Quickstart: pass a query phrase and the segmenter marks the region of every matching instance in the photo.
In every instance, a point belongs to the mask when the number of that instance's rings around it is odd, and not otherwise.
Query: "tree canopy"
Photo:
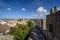
[[[10,33],[10,34],[14,36],[14,40],[25,40],[26,37],[30,32],[34,26],[34,23],[30,21],[26,22],[29,24],[25,25],[22,25],[17,23],[15,27],[13,28],[11,28]]]

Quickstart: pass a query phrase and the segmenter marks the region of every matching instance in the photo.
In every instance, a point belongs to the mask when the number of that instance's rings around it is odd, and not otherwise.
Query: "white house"
[[[6,22],[5,22],[1,20],[0,19],[0,24],[6,24]]]

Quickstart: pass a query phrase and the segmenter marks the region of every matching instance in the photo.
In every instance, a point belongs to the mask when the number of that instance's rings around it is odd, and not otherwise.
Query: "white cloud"
[[[43,12],[47,12],[46,8],[45,10],[44,7],[40,7],[36,10],[41,13]]]
[[[31,16],[33,16],[33,17],[41,19],[45,19],[47,17],[45,16],[49,14],[49,13],[44,7],[40,7],[36,10],[37,12]]]
[[[13,10],[11,8],[7,8],[8,11]]]
[[[57,10],[60,10],[60,7],[58,7]]]
[[[47,12],[47,10],[44,10],[44,12]]]
[[[48,15],[50,13],[48,12],[47,11],[44,7],[39,7],[36,11],[40,14],[43,14]]]
[[[24,8],[20,9],[23,11],[26,11],[26,9]]]

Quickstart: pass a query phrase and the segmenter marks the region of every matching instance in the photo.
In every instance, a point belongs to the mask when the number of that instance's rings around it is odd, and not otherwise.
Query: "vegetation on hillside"
[[[14,36],[14,40],[25,40],[26,37],[27,39],[27,37],[34,26],[34,23],[30,21],[26,22],[29,24],[26,25],[18,24],[18,22],[14,28],[11,28],[10,33],[10,34]]]
[[[20,18],[20,19],[17,20],[21,22],[22,20],[24,20]]]

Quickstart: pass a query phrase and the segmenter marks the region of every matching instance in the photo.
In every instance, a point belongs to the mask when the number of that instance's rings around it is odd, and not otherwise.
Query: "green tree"
[[[34,23],[31,21],[26,22],[29,24],[26,26],[29,26],[30,30],[34,27]]]
[[[11,28],[10,33],[10,34],[14,36],[14,40],[25,40],[26,36],[30,33],[31,30],[34,26],[33,22],[29,21],[28,20],[28,25],[22,25],[17,23],[15,27],[13,28]]]
[[[17,20],[21,22],[22,20],[24,20],[20,18],[20,19]]]
[[[34,25],[35,24],[31,21],[26,22],[28,23],[28,26],[33,27]]]

